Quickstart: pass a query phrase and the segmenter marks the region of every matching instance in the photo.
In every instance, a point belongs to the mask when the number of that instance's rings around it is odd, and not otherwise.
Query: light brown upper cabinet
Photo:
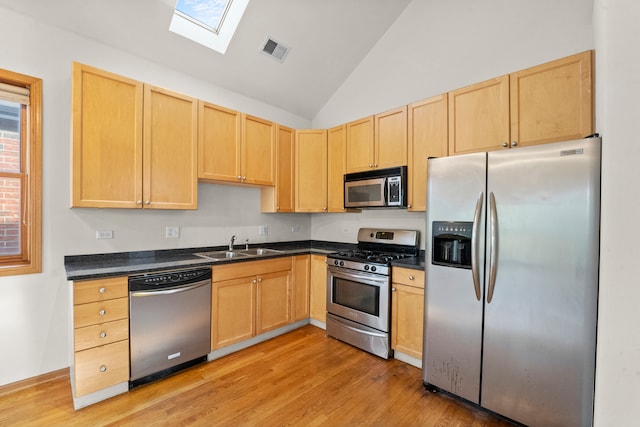
[[[199,105],[198,165],[198,178],[205,180],[239,183],[241,175],[241,113],[200,100]]]
[[[344,175],[346,172],[346,125],[342,125],[329,129],[327,135],[327,153],[328,157],[327,172],[327,208],[328,212],[344,212]]]
[[[593,132],[592,50],[533,67],[453,91],[449,93],[449,155],[534,145],[586,137]]]
[[[586,137],[594,132],[593,117],[593,94],[592,67],[593,55],[591,50],[510,74],[511,141],[509,145],[527,146]]]
[[[197,209],[196,161],[197,115],[197,101],[192,98],[85,65],[74,62],[72,88],[72,207],[128,208],[175,209]]]
[[[509,140],[509,77],[506,75],[449,92],[448,97],[449,119],[449,154],[453,155],[481,151],[487,151],[501,149],[503,143]]]
[[[199,130],[199,155],[198,178],[206,182],[222,182],[246,184],[261,186],[271,186],[275,185],[276,143],[276,126],[273,122],[208,103],[200,101],[199,113],[200,117]]]
[[[277,137],[276,172],[276,181],[274,187],[261,187],[261,212],[294,212],[294,160],[295,130],[281,125],[277,125],[276,133]]]
[[[426,211],[427,176],[427,158],[432,157],[447,157],[448,138],[447,101],[447,94],[444,94],[408,105],[408,148],[409,152],[408,159],[408,211]]]
[[[311,129],[309,130],[296,130],[295,158],[295,212],[327,212],[327,130]]]
[[[407,106],[364,118],[347,124],[347,143],[346,172],[348,173],[406,165],[407,161]]]

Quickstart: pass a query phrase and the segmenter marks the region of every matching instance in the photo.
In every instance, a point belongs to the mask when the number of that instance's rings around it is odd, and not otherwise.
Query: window
[[[25,274],[41,272],[41,169],[41,140],[42,80],[0,69],[0,276],[15,274]]]
[[[169,29],[173,32],[181,35],[209,48],[224,54],[248,4],[249,0],[178,0],[176,6]]]

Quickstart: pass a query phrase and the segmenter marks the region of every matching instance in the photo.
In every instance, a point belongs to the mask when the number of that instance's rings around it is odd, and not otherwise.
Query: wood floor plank
[[[445,395],[426,391],[422,385],[420,370],[397,360],[384,360],[326,336],[325,331],[310,325],[214,361],[196,366],[173,376],[135,389],[126,393],[77,411],[73,410],[68,372],[59,372],[15,385],[0,387],[0,425],[23,426],[292,426],[424,426],[507,427],[509,423]]]

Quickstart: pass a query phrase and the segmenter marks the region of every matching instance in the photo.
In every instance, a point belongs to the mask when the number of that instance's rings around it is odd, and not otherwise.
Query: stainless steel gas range
[[[326,327],[327,335],[355,346],[383,358],[387,359],[393,356],[390,344],[391,271],[391,264],[393,260],[418,256],[419,232],[415,230],[381,229],[361,228],[358,233],[358,249],[351,251],[338,252],[327,255],[327,318]]]

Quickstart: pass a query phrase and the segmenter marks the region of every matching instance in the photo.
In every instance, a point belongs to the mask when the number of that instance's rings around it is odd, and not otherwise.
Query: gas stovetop
[[[417,256],[418,252],[418,231],[412,230],[400,230],[360,228],[358,235],[358,249],[338,252],[327,255],[329,265],[380,274],[389,274],[389,267],[392,261]]]

